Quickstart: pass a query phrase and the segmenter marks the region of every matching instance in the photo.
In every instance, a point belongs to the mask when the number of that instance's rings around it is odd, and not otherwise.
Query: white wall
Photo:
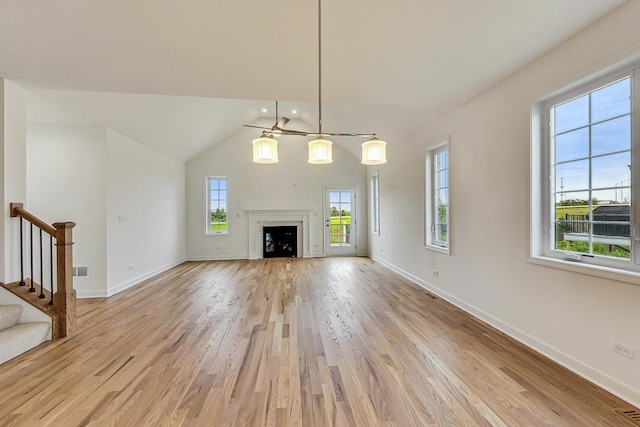
[[[107,267],[106,263],[107,249],[106,220],[107,170],[106,129],[102,127],[78,126],[30,125],[28,129],[27,151],[28,163],[28,190],[27,209],[49,224],[60,221],[71,221],[76,223],[73,233],[73,266],[89,266],[89,277],[75,278],[74,283],[78,296],[96,296],[105,295],[107,288]]]
[[[381,211],[381,236],[370,238],[370,255],[419,283],[636,405],[640,403],[640,286],[570,272],[528,263],[530,108],[535,99],[640,50],[640,27],[636,24],[640,11],[640,2],[634,0],[474,100],[450,113],[415,136],[412,149],[393,153],[394,160],[380,167]],[[427,148],[450,134],[451,168],[451,256],[424,250],[424,158]],[[614,354],[610,349],[612,338],[637,349],[636,358],[632,360]],[[440,273],[436,278],[431,271],[435,269]]]
[[[333,163],[326,165],[312,165],[307,162],[307,138],[288,136],[279,139],[279,163],[265,165],[252,162],[252,140],[260,135],[258,130],[244,128],[227,140],[217,145],[187,163],[187,255],[189,259],[240,259],[249,257],[248,238],[248,217],[245,210],[311,210],[310,221],[310,250],[312,256],[322,256],[325,252],[323,239],[324,227],[323,222],[324,188],[330,186],[355,186],[357,197],[356,213],[358,220],[356,234],[358,254],[367,254],[366,203],[366,171],[358,159],[333,143]],[[205,235],[206,187],[204,178],[208,176],[228,176],[229,196],[228,210],[230,214],[228,235]],[[289,124],[291,128],[297,129],[304,125],[300,122]]]
[[[20,280],[19,231],[18,218],[10,218],[10,212],[9,203],[14,202],[26,202],[26,103],[24,90],[12,82],[4,80],[4,134],[3,157],[3,198],[4,226],[3,247],[4,255],[3,259],[5,263],[3,276],[0,280],[4,279],[7,283]]]
[[[150,276],[182,262],[185,258],[184,212],[185,208],[185,177],[184,164],[104,127],[49,125],[31,125],[28,129],[28,209],[46,222],[72,221],[77,224],[74,230],[74,266],[89,266],[89,277],[74,278],[74,286],[79,298],[108,296],[127,288]],[[127,216],[127,222],[120,222],[120,216]]]
[[[109,295],[117,292],[150,276],[173,266],[185,259],[186,244],[185,233],[185,164],[167,156],[125,136],[111,130],[107,130],[107,261],[108,278],[107,285]]]

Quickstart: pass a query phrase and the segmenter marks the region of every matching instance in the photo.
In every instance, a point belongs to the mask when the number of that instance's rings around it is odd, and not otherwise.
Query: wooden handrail
[[[10,216],[22,218],[36,226],[56,239],[56,254],[57,261],[56,276],[56,291],[53,296],[53,309],[57,316],[53,331],[53,338],[56,339],[72,335],[75,329],[76,317],[76,292],[73,286],[72,268],[73,264],[72,244],[73,246],[72,231],[76,224],[72,222],[58,222],[50,225],[40,219],[23,208],[23,203],[10,203]]]
[[[38,218],[34,215],[27,211],[23,207],[23,203],[10,203],[10,217],[17,217],[19,216],[32,223],[50,235],[56,238],[56,229],[50,225]]]

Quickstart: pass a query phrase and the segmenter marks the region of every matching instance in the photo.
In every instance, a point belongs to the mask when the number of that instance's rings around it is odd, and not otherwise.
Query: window
[[[449,178],[449,144],[448,139],[427,152],[426,161],[426,205],[425,209],[426,215],[426,247],[432,249],[449,254],[450,229]]]
[[[206,224],[206,234],[228,234],[228,211],[227,207],[228,195],[228,183],[226,177],[207,177],[207,201]]]
[[[640,272],[640,266],[632,234],[635,203],[633,193],[633,166],[638,164],[633,154],[635,144],[632,129],[639,124],[632,105],[640,100],[636,89],[639,73],[629,68],[611,72],[603,78],[593,79],[562,91],[536,103],[532,112],[532,256],[555,260],[572,261],[580,265],[604,271],[601,267],[620,272],[631,271]]]
[[[371,215],[370,219],[371,227],[371,232],[376,235],[380,235],[380,212],[379,189],[379,173],[377,172],[372,174],[370,180],[371,208],[370,206]]]

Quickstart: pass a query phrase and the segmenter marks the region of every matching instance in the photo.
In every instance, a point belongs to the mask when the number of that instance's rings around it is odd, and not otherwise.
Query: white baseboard
[[[88,298],[102,298],[112,296],[141,282],[142,281],[147,279],[185,262],[184,258],[161,267],[159,267],[116,286],[106,290],[76,290],[77,294],[77,298],[81,299]]]
[[[245,260],[249,257],[245,254],[243,255],[236,255],[214,256],[195,256],[187,257],[186,261],[213,261],[236,260]]]
[[[76,289],[76,297],[79,299],[100,298],[104,298],[108,296],[107,291],[105,290],[80,290]]]
[[[622,382],[595,368],[584,363],[554,347],[549,345],[526,333],[465,302],[437,287],[390,263],[373,255],[369,255],[370,258],[411,281],[428,291],[454,305],[481,321],[490,325],[530,348],[538,352],[573,372],[635,406],[640,408],[640,390],[631,385]]]
[[[145,280],[170,269],[185,262],[186,259],[182,258],[183,259],[178,260],[157,268],[135,278],[114,287],[107,290],[108,296],[112,296],[141,282]]]
[[[245,260],[249,259],[247,255],[241,255],[239,256],[192,256],[187,258],[186,261],[214,261],[235,260]],[[312,258],[323,257],[327,256],[323,253],[312,253],[306,258]],[[261,258],[255,258],[258,259],[263,259]],[[366,254],[362,256],[367,256]]]

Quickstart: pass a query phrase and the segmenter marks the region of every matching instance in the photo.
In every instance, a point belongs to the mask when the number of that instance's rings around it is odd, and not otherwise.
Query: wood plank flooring
[[[615,409],[637,409],[576,376],[367,258],[329,258],[325,259],[277,259],[186,263],[108,299],[78,300],[78,333],[73,337],[45,345],[0,366],[0,426],[346,426],[634,426]]]

